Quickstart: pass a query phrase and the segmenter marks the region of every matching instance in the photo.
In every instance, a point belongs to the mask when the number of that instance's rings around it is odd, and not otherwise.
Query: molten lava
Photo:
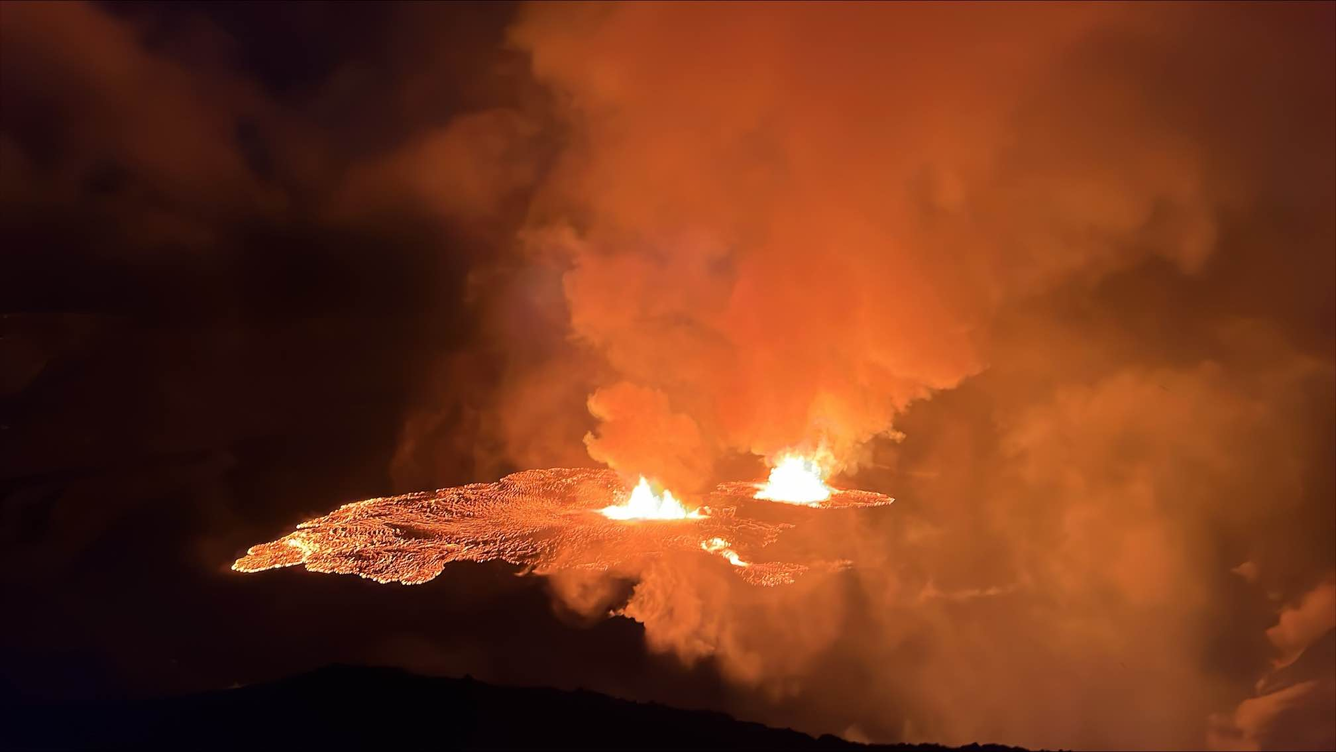
[[[735,566],[742,567],[747,567],[752,566],[747,562],[742,560],[739,555],[728,546],[732,545],[726,539],[716,537],[701,543],[701,548],[707,552],[718,553]]]
[[[674,520],[699,519],[705,516],[700,509],[688,511],[666,488],[660,496],[654,494],[648,481],[642,476],[625,504],[605,507],[598,511],[606,517],[616,520]]]
[[[796,455],[786,455],[771,470],[768,480],[756,491],[754,498],[787,503],[807,505],[817,505],[831,497],[833,491],[824,481],[825,473],[816,460]]]
[[[234,571],[249,572],[300,565],[313,572],[354,574],[384,583],[420,584],[437,577],[449,562],[502,560],[542,574],[568,568],[634,574],[649,562],[670,555],[719,555],[733,565],[733,571],[748,583],[764,586],[789,584],[811,567],[841,568],[847,561],[814,560],[802,563],[757,560],[757,554],[794,523],[773,523],[749,518],[740,513],[752,503],[758,483],[723,483],[707,496],[708,505],[690,511],[666,491],[656,496],[644,478],[629,493],[613,470],[551,469],[518,472],[498,481],[349,503],[328,515],[302,523],[290,535],[255,546],[233,564]],[[824,509],[883,506],[894,499],[867,491],[832,489],[828,498],[812,506]]]
[[[733,570],[748,583],[764,586],[789,584],[810,567],[806,564],[756,561],[756,552],[773,542],[787,526],[740,517],[737,507],[746,500],[719,490],[710,496],[710,514],[669,505],[670,494],[654,497],[647,483],[628,494],[614,471],[589,469],[554,469],[517,472],[494,483],[484,483],[350,503],[326,516],[301,523],[294,532],[275,541],[254,546],[232,565],[235,571],[250,572],[301,565],[313,572],[354,574],[384,583],[420,584],[437,577],[449,562],[503,560],[541,574],[567,569],[633,573],[649,561],[671,555],[719,554],[736,565]],[[645,516],[617,511],[609,515],[609,509],[654,512],[689,524],[647,524]],[[713,541],[726,541],[727,552],[714,547]],[[645,493],[656,502],[632,501]],[[608,506],[617,499],[627,499],[623,505]],[[810,562],[814,565],[830,566],[830,562]],[[740,565],[744,553],[750,561]]]

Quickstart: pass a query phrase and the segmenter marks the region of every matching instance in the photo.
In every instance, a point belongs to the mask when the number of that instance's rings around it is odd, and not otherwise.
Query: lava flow
[[[354,574],[381,582],[424,583],[439,575],[450,562],[502,560],[541,574],[562,569],[628,572],[653,557],[680,552],[708,553],[723,557],[746,582],[766,586],[788,584],[809,567],[796,563],[755,561],[755,553],[775,540],[785,526],[738,517],[736,499],[715,493],[713,507],[689,511],[666,492],[656,498],[645,481],[628,495],[614,471],[591,469],[526,470],[492,482],[350,503],[326,516],[300,524],[296,531],[275,541],[254,546],[232,568],[247,573],[298,565],[315,572]],[[742,551],[752,560],[743,564]]]

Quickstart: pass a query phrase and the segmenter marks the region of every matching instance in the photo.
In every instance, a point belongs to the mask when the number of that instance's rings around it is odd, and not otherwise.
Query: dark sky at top
[[[382,664],[511,684],[577,687],[857,738],[1084,745],[1307,744],[1332,739],[1331,668],[1313,665],[1334,638],[1325,620],[1336,579],[1333,198],[1333,5],[994,10],[990,19],[895,5],[769,21],[697,7],[659,17],[644,8],[523,8],[503,3],[0,3],[0,19],[0,661],[8,690],[44,697],[157,696],[256,682],[336,662]],[[228,567],[247,548],[348,500],[482,481],[534,464],[613,464],[645,456],[626,436],[654,436],[709,465],[680,462],[682,477],[756,474],[780,418],[761,422],[729,376],[785,372],[759,393],[779,407],[830,373],[770,367],[788,341],[859,354],[832,393],[851,394],[851,479],[899,497],[896,520],[844,531],[869,568],[816,588],[841,622],[784,677],[740,670],[738,654],[770,656],[780,638],[684,663],[677,632],[648,648],[641,622],[581,616],[547,581],[499,564],[455,564],[429,584],[410,588],[288,570],[241,577]],[[641,398],[610,385],[646,384],[700,424],[699,436],[644,429],[618,411]],[[1012,711],[1031,686],[1036,707],[1071,696],[1089,723],[1043,722]],[[1188,690],[1191,719],[1130,699],[1154,686]],[[603,443],[586,450],[590,394],[602,394]],[[1261,700],[1268,687],[1305,687],[1289,710]],[[774,292],[797,279],[810,284],[812,300]],[[1313,652],[1277,672],[1272,662],[1310,644]],[[697,601],[708,615],[722,592],[703,585]],[[761,314],[739,317],[716,300],[743,301]],[[717,608],[727,626],[759,617]],[[664,351],[681,359],[659,383]],[[642,293],[630,312],[622,288]]]

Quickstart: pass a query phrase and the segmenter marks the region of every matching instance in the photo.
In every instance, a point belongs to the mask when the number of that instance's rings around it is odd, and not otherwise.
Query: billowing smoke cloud
[[[1328,749],[1336,745],[1336,727],[1331,722],[1331,709],[1336,703],[1336,678],[1330,668],[1336,657],[1336,583],[1327,580],[1302,596],[1298,603],[1287,606],[1280,612],[1278,622],[1266,635],[1281,653],[1273,669],[1257,682],[1255,695],[1243,700],[1232,713],[1212,715],[1209,739],[1213,748],[1244,750],[1298,748]]]
[[[709,657],[735,682],[762,690],[738,701],[738,713],[874,740],[997,741],[1049,746],[1195,746],[1264,740],[1262,713],[1221,722],[1269,668],[1277,646],[1292,656],[1322,636],[1276,611],[1331,576],[1333,361],[1333,63],[1331,7],[811,5],[541,5],[525,9],[510,34],[552,96],[562,143],[528,210],[519,269],[494,303],[517,358],[487,412],[497,426],[524,426],[511,459],[541,464],[583,441],[591,459],[692,492],[787,448],[829,448],[848,477],[901,498],[893,513],[805,521],[802,534],[841,541],[857,568],[758,595],[710,573],[646,570],[622,613],[643,622],[649,644],[693,662]],[[558,410],[534,395],[588,395]]]
[[[1163,258],[1188,275],[1199,272],[1218,244],[1217,210],[1237,196],[1237,165],[1222,164],[1191,128],[1197,102],[1156,102],[1197,81],[1154,82],[1147,73],[1180,53],[1144,33],[1148,21],[1188,28],[1189,18],[1103,7],[963,10],[920,6],[826,8],[792,5],[771,9],[646,6],[619,8],[533,7],[511,31],[516,44],[531,53],[535,76],[558,90],[572,136],[531,217],[530,252],[559,265],[573,339],[602,358],[609,372],[592,386],[617,389],[617,401],[642,400],[635,409],[598,410],[611,396],[592,397],[601,432],[624,438],[594,442],[597,460],[694,488],[711,480],[708,464],[693,469],[655,453],[662,421],[694,422],[703,444],[691,451],[697,462],[738,452],[769,456],[786,448],[827,445],[844,466],[855,466],[870,438],[892,434],[895,415],[914,400],[953,386],[988,365],[980,337],[1000,304],[1076,279],[1089,282],[1149,257]],[[1108,63],[1137,44],[1147,67]],[[1197,101],[1213,92],[1187,91]]]

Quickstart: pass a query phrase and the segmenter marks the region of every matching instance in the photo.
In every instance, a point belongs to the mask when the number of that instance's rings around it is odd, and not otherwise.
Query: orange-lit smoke
[[[771,459],[792,446],[824,444],[833,454],[835,470],[855,468],[873,436],[894,436],[893,417],[911,401],[957,384],[986,365],[979,336],[999,302],[1077,276],[1099,275],[1153,253],[1190,272],[1199,268],[1215,244],[1210,205],[1229,185],[1209,186],[1197,148],[1136,108],[1107,105],[1098,113],[1045,100],[1046,78],[1091,28],[1122,24],[1122,10],[1105,7],[960,8],[912,5],[717,7],[648,4],[622,7],[533,6],[512,32],[515,43],[532,54],[534,74],[569,99],[565,116],[577,135],[535,205],[526,240],[534,260],[559,266],[573,336],[605,361],[610,377],[597,380],[588,407],[600,424],[588,441],[592,456],[630,475],[655,473],[677,488],[705,487],[715,460],[737,451]],[[1136,131],[1142,149],[1111,152],[1102,136]],[[1082,81],[1090,101],[1120,94],[1114,82]],[[1017,109],[1033,99],[1037,115]]]
[[[761,687],[770,704],[749,708],[759,718],[779,706],[800,727],[880,740],[999,741],[1045,746],[1201,746],[1209,716],[1237,703],[1269,663],[1264,636],[1268,586],[1293,596],[1330,570],[1329,509],[1329,447],[1332,383],[1332,14],[1330,6],[822,4],[534,4],[510,31],[553,98],[561,146],[529,205],[521,240],[524,272],[494,301],[499,337],[532,361],[508,372],[490,413],[513,463],[584,447],[628,481],[643,473],[685,493],[723,482],[752,497],[766,468],[826,448],[827,507],[841,503],[843,478],[901,497],[894,515],[841,517],[773,503],[774,512],[813,514],[783,545],[843,540],[855,567],[756,595],[713,573],[647,566],[624,613],[643,622],[651,646],[716,663],[729,678]],[[1246,560],[1260,573],[1248,593],[1232,570]],[[532,322],[553,323],[544,340],[533,346]],[[571,397],[560,411],[535,395]]]

